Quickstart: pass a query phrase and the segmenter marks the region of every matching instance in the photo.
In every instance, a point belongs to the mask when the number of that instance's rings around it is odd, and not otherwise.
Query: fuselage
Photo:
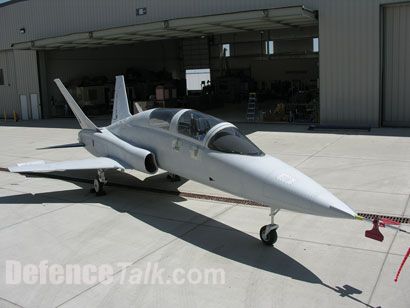
[[[81,131],[79,138],[90,152],[97,156],[111,156],[107,153],[101,154],[95,148],[92,134],[103,134],[112,139],[118,138],[117,148],[124,144],[153,153],[159,167],[169,172],[223,191],[270,206],[274,209],[284,209],[314,215],[343,218],[353,218],[357,215],[353,210],[323,187],[296,169],[273,157],[262,152],[245,137],[241,135],[234,125],[195,111],[184,109],[152,109],[122,120],[102,129],[100,133]]]

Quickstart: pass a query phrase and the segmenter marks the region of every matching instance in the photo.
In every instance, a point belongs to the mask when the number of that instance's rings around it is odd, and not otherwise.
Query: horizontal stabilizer
[[[73,143],[71,144],[67,144],[52,146],[41,148],[36,149],[38,150],[42,150],[52,149],[56,149],[73,148],[82,147],[86,146],[82,143]]]
[[[60,171],[75,170],[82,170],[105,169],[128,169],[125,165],[118,162],[112,159],[104,157],[97,158],[93,158],[81,160],[66,161],[60,162],[50,162],[40,161],[25,163],[17,164],[16,166],[12,166],[8,168],[10,172],[19,173],[23,173],[36,172],[36,173]]]
[[[134,104],[137,110],[137,113],[139,113],[143,112],[143,110],[141,106],[138,104],[140,103],[134,102]]]

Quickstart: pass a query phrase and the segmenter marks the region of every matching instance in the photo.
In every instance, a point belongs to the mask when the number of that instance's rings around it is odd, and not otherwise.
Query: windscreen
[[[211,139],[208,145],[209,149],[225,153],[238,154],[242,155],[255,156],[263,156],[264,154],[261,150],[246,137],[235,127],[230,127],[222,130],[215,134]]]

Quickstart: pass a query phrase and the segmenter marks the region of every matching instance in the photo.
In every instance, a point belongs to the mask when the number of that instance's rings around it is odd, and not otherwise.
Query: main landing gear
[[[274,216],[280,211],[278,210],[273,210],[271,207],[271,215],[270,213],[271,219],[271,224],[264,226],[260,229],[260,237],[264,245],[270,246],[274,245],[276,242],[278,237],[277,234],[278,225],[274,223]]]
[[[181,181],[181,180],[180,176],[179,176],[175,174],[170,173],[167,175],[167,179],[171,182],[172,182],[172,183]]]
[[[93,182],[93,187],[90,191],[94,193],[98,196],[101,196],[106,194],[106,192],[104,190],[104,185],[107,184],[107,179],[106,181],[104,170],[100,169],[96,172],[98,172],[98,177],[95,178]]]

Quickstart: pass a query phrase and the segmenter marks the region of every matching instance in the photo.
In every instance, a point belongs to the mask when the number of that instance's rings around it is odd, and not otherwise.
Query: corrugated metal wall
[[[72,33],[96,30],[121,26],[183,17],[216,14],[238,11],[251,10],[281,6],[299,5],[304,3],[314,9],[317,9],[309,5],[318,1],[284,0],[279,1],[271,0],[209,0],[205,1],[195,0],[101,0],[37,0],[35,1],[24,1],[0,8],[0,49],[10,48],[12,43],[62,35]],[[136,8],[147,7],[147,14],[142,16],[136,16]],[[19,34],[19,28],[25,28],[26,34]]]
[[[321,6],[319,13],[320,56],[321,122],[325,124],[333,124],[366,125],[377,126],[379,119],[379,6],[374,5],[374,0],[346,0],[342,1],[331,1]]]
[[[21,115],[21,111],[19,97],[21,95],[26,95],[29,101],[31,93],[39,95],[39,88],[37,68],[37,60],[35,51],[14,51],[10,50],[8,51],[0,51],[0,68],[2,68],[4,73],[5,85],[0,86],[0,112],[2,117],[4,112],[6,113],[8,117],[12,117],[14,111]]]
[[[35,51],[20,51],[16,50],[14,53],[16,76],[17,90],[19,95],[39,94],[39,86],[37,62],[37,56]]]
[[[319,27],[320,41],[321,122],[327,124],[354,124],[378,126],[380,119],[380,16],[381,4],[397,2],[392,0],[237,0],[210,0],[206,1],[192,0],[165,1],[161,0],[125,0],[121,1],[109,0],[39,0],[21,2],[0,8],[0,49],[9,48],[11,43],[70,33],[173,18],[214,14],[256,9],[302,5],[319,11],[320,21]],[[134,10],[139,7],[147,7],[147,15],[137,17]],[[17,30],[21,27],[26,27],[26,34],[20,35]]]
[[[0,51],[0,67],[3,71],[4,77],[4,85],[0,85],[0,114],[2,119],[4,112],[6,113],[8,117],[11,117],[13,112],[18,106],[17,86],[15,82],[15,71],[14,58],[13,51]]]
[[[383,124],[390,126],[410,126],[410,53],[410,4],[404,5],[389,6],[384,8],[384,87],[383,91],[384,95],[383,108]]]

